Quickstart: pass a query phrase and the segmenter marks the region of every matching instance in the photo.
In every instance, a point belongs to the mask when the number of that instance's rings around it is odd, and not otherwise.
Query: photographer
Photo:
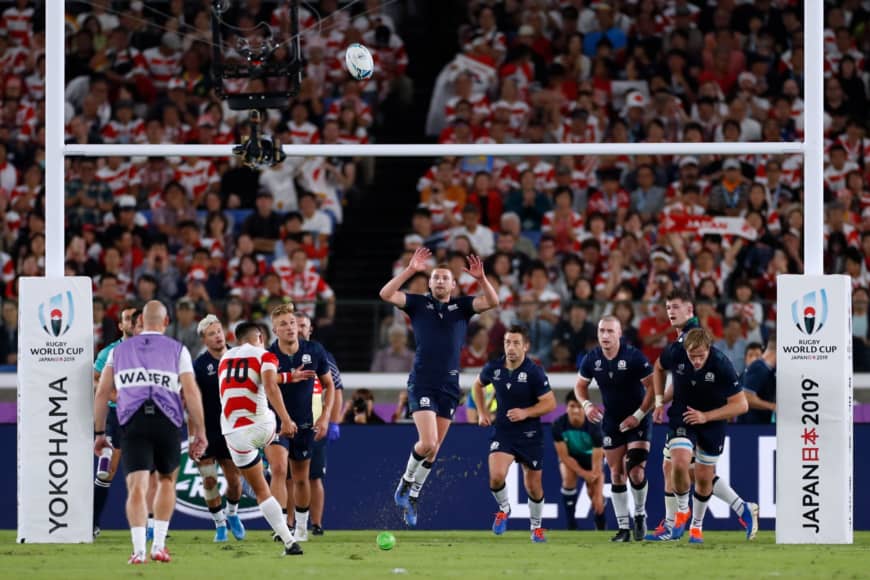
[[[346,405],[346,409],[342,421],[344,423],[367,424],[385,424],[384,420],[374,412],[374,400],[373,393],[368,389],[356,389],[351,399]]]

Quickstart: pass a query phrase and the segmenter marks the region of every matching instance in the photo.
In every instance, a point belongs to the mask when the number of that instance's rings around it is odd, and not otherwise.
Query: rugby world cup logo
[[[793,322],[800,332],[809,336],[816,334],[822,329],[826,322],[828,314],[828,305],[826,289],[819,289],[805,294],[800,298],[792,302],[791,311]]]
[[[54,295],[46,301],[39,305],[38,314],[40,325],[47,334],[53,337],[59,337],[67,333],[73,324],[74,318],[74,304],[71,290],[66,292]]]

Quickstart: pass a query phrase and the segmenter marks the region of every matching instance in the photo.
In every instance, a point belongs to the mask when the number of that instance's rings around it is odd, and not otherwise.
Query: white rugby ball
[[[373,58],[369,50],[365,46],[355,43],[348,46],[345,53],[345,62],[347,70],[352,77],[357,80],[364,80],[372,77],[374,65]]]

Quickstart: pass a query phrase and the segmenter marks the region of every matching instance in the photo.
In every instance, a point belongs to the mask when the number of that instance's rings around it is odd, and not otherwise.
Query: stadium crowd
[[[235,158],[107,158],[66,159],[66,274],[91,276],[94,281],[94,325],[96,350],[117,338],[120,308],[158,298],[170,306],[173,323],[167,331],[196,353],[203,349],[195,324],[206,313],[218,313],[230,332],[241,320],[264,317],[276,304],[290,300],[311,316],[320,303],[318,326],[326,330],[335,315],[335,296],[324,277],[333,233],[342,225],[342,200],[371,179],[364,164],[345,158],[290,159],[272,168],[250,169]],[[219,97],[210,71],[212,60],[211,2],[159,2],[91,0],[66,3],[66,139],[68,143],[143,144],[233,144],[250,134],[248,112],[232,110]],[[367,143],[387,109],[379,106],[396,91],[407,90],[407,56],[393,21],[376,0],[346,11],[336,0],[318,2],[319,13],[302,7],[299,14],[306,71],[298,95],[282,110],[269,110],[265,131],[285,143]],[[44,119],[45,59],[44,2],[16,0],[0,2],[0,90],[3,105],[0,126],[0,234],[4,311],[15,306],[18,277],[44,273]],[[221,49],[225,63],[239,62],[244,30],[266,21],[278,40],[292,37],[286,3],[250,0],[236,3],[220,17],[232,33]],[[360,41],[370,46],[377,63],[374,78],[361,84],[349,78],[343,67],[345,45]],[[17,351],[14,315],[9,311],[0,340],[1,362],[14,364]],[[225,93],[254,91],[257,87],[226,86]]]
[[[596,339],[595,325],[603,314],[614,313],[622,322],[625,337],[653,361],[674,337],[662,300],[674,288],[689,288],[697,301],[697,316],[740,370],[747,346],[763,343],[775,326],[776,275],[803,272],[803,161],[800,155],[619,156],[604,157],[443,158],[418,179],[420,201],[395,269],[399,271],[420,244],[453,269],[461,295],[475,293],[474,280],[461,271],[466,253],[481,254],[502,301],[498,311],[484,314],[471,329],[462,364],[477,368],[499,351],[505,328],[516,322],[530,327],[533,354],[550,371],[572,371]],[[796,2],[769,0],[754,2],[575,2],[538,0],[523,2],[469,2],[467,24],[458,30],[460,51],[440,73],[430,106],[427,131],[442,143],[777,142],[802,140],[804,128],[802,11]],[[852,279],[855,371],[869,371],[867,305],[870,287],[870,141],[866,136],[868,95],[865,57],[870,46],[866,2],[825,3],[825,273],[844,273]],[[410,282],[425,291],[423,279]]]

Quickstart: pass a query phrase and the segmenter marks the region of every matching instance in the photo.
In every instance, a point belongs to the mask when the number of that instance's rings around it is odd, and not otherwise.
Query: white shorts
[[[259,451],[274,440],[276,436],[276,421],[273,413],[270,411],[261,421],[241,428],[224,435],[233,463],[240,468],[245,468],[254,464],[259,458]]]

